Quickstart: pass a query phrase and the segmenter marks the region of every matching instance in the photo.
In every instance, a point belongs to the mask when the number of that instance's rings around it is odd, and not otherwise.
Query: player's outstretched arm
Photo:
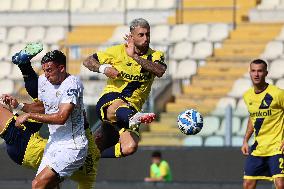
[[[59,110],[57,113],[49,114],[31,113],[26,113],[19,116],[18,117],[15,124],[17,127],[21,127],[21,123],[22,124],[29,119],[32,119],[39,122],[50,124],[58,124],[63,125],[67,120],[73,110],[75,106],[73,103],[64,103],[59,105]]]
[[[248,142],[253,133],[254,129],[251,121],[249,118],[247,125],[247,129],[244,137],[243,144],[241,150],[244,155],[248,155],[249,153],[249,147]]]
[[[19,103],[16,98],[12,96],[7,94],[3,94],[1,97],[1,98],[5,104],[10,106],[14,109],[23,111],[24,112],[42,113],[44,113],[44,106],[42,102],[38,101],[34,102],[30,104],[24,103]]]
[[[101,64],[99,62],[94,56],[96,56],[96,54],[92,55],[88,57],[83,61],[83,65],[91,71],[95,72],[99,72],[99,68]]]
[[[93,55],[88,57],[83,63],[83,65],[89,69],[90,71],[102,73],[106,75],[108,77],[113,79],[119,76],[119,72],[113,67],[109,64],[100,64],[99,62],[96,54]]]
[[[22,109],[23,112],[30,113],[42,113],[42,115],[45,111],[44,109],[44,105],[41,101],[37,101],[35,102],[34,102],[30,104],[28,104],[24,103],[24,105]]]

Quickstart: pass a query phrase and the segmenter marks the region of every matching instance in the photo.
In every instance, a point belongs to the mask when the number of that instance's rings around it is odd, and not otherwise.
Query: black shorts
[[[139,129],[133,130],[121,128],[121,127],[122,126],[118,127],[117,123],[112,123],[107,120],[107,108],[116,100],[122,100],[126,103],[128,104],[129,108],[136,112],[138,111],[132,106],[129,103],[123,96],[122,94],[115,92],[110,92],[112,93],[107,93],[102,96],[97,103],[96,108],[96,112],[99,118],[103,123],[105,127],[112,126],[114,126],[119,132],[120,133],[125,131],[129,131],[135,133],[139,138]]]
[[[29,121],[24,123],[24,124],[26,128],[24,129],[18,128],[14,125],[16,121],[14,116],[7,124],[6,128],[4,132],[1,136],[4,140],[6,144],[7,153],[13,161],[20,165],[22,165],[22,164],[27,146],[32,134],[39,131],[42,125],[42,123],[35,122],[31,122]]]
[[[97,103],[96,108],[96,112],[98,116],[101,121],[107,121],[106,116],[106,111],[109,106],[116,100],[122,100],[128,104],[128,101],[124,98],[122,94],[115,92],[110,92],[112,93],[107,93],[102,96]],[[135,110],[132,106],[129,105],[129,107],[134,109]]]
[[[246,160],[244,174],[244,179],[255,179],[257,180],[262,179],[271,180],[272,178],[283,177],[284,177],[284,155],[282,154],[276,154],[278,155],[270,156],[263,156],[265,157],[249,155]]]

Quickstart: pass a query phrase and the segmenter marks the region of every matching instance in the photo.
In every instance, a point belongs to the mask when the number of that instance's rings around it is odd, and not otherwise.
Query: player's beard
[[[147,52],[149,48],[149,43],[145,44],[139,45],[136,45],[136,47],[139,51],[139,52],[143,54],[147,53]]]

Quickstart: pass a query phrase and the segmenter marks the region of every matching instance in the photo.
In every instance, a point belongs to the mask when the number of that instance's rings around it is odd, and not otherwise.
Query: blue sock
[[[34,70],[31,65],[31,63],[25,63],[27,64],[22,64],[18,65],[22,73],[24,79],[25,85],[26,90],[30,96],[34,99],[38,98],[38,76]]]
[[[138,112],[134,110],[127,106],[123,106],[119,107],[116,111],[117,125],[120,128],[129,128],[129,118],[133,116],[133,115]]]

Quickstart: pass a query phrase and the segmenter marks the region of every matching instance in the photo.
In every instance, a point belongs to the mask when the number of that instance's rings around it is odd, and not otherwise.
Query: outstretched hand
[[[19,107],[18,106],[19,104],[16,98],[12,96],[7,94],[3,94],[1,97],[2,101],[7,105],[12,107],[13,108]]]

